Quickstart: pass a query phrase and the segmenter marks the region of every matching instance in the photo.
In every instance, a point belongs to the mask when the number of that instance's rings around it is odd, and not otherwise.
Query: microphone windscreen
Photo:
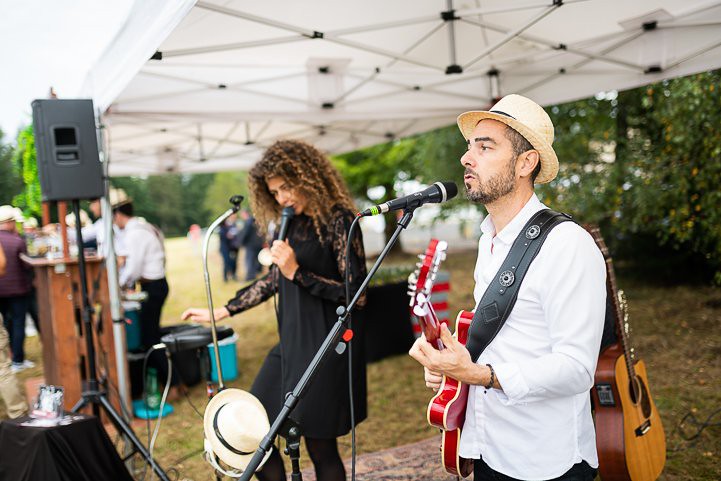
[[[281,216],[281,220],[278,237],[276,237],[280,240],[285,240],[291,219],[294,217],[295,213],[294,209],[291,207],[285,207],[282,211]]]
[[[451,181],[447,181],[443,182],[438,182],[442,185],[446,192],[446,200],[449,200],[453,198],[457,195],[458,191],[458,189],[457,184]]]

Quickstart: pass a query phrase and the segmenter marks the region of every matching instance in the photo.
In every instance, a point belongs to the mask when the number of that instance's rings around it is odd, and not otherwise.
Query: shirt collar
[[[523,227],[534,214],[546,207],[538,198],[535,192],[523,207],[509,223],[505,226],[501,232],[496,233],[494,241],[499,241],[508,245],[512,244],[517,237]],[[484,219],[481,225],[482,234],[492,234],[496,231],[490,215]]]

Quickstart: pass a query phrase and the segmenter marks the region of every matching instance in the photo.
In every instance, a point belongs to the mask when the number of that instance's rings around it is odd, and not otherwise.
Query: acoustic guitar
[[[588,229],[602,252],[606,263],[608,295],[614,309],[618,342],[605,349],[599,357],[592,394],[595,408],[595,418],[597,445],[599,460],[599,473],[603,481],[652,481],[658,478],[664,467],[666,455],[666,442],[662,422],[650,393],[645,365],[642,360],[636,360],[634,351],[630,344],[630,330],[627,303],[623,291],[618,290],[612,260],[598,228],[592,227]]]
[[[441,454],[441,461],[444,468],[448,473],[466,478],[473,472],[473,461],[459,456],[459,450],[461,431],[464,424],[468,393],[468,386],[452,378],[444,376],[439,390],[429,403],[427,410],[427,419],[430,425],[440,429],[442,433]],[[425,255],[419,256],[421,260],[416,271],[409,278],[409,292],[413,314],[417,317],[426,340],[436,349],[441,350],[445,348],[440,338],[440,324],[432,305],[430,296],[439,265],[446,258],[447,242],[432,239],[427,248]],[[473,316],[473,312],[461,311],[457,317],[455,332],[458,340],[463,346],[467,343],[468,332]]]

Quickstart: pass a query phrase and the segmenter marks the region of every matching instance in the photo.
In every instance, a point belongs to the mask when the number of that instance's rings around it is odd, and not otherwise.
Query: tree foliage
[[[13,160],[14,154],[13,147],[5,142],[5,136],[2,130],[0,130],[0,205],[11,204],[14,197],[22,191],[23,187]]]
[[[42,194],[38,175],[37,160],[37,156],[34,139],[33,126],[29,126],[19,132],[17,139],[17,145],[14,155],[14,162],[24,187],[23,190],[14,197],[12,202],[14,206],[21,208],[26,217],[34,216],[39,218],[42,214]]]

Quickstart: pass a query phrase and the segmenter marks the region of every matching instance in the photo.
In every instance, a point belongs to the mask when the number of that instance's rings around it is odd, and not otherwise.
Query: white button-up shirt
[[[119,276],[119,281],[121,286],[140,279],[157,280],[165,277],[165,255],[162,236],[158,230],[149,223],[136,217],[132,217],[127,223],[123,230],[123,242],[128,248],[126,262]]]
[[[543,480],[558,477],[584,459],[594,468],[598,465],[589,391],[593,383],[604,322],[606,295],[606,275],[604,259],[591,236],[574,222],[563,222],[550,232],[522,282],[514,308],[497,336],[479,357],[478,364],[492,364],[502,390],[471,386],[459,452],[464,458],[483,459],[491,468],[511,477],[530,480]],[[490,216],[482,221],[478,257],[474,274],[476,285],[473,293],[477,304],[501,266],[520,231],[533,214],[546,207],[533,195],[523,208],[501,232],[496,233]]]

